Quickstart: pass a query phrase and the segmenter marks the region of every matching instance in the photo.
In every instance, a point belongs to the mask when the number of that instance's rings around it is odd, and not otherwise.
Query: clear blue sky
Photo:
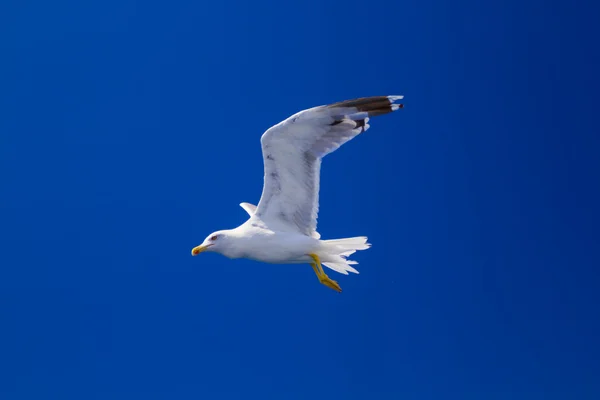
[[[600,399],[599,225],[598,32],[598,7],[543,1],[326,1],[276,2],[6,1],[0,10],[0,399],[15,399]],[[325,239],[367,234],[374,247],[356,255],[360,276],[331,275],[345,290],[340,295],[319,284],[310,266],[267,266],[246,260],[231,261],[212,253],[192,258],[189,251],[213,230],[235,227],[246,219],[239,202],[257,203],[263,183],[259,137],[265,129],[301,109],[358,96],[406,94],[405,110],[372,120],[372,129],[323,161],[319,230]]]

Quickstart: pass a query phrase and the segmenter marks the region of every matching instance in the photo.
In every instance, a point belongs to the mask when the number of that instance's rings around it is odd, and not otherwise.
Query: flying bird
[[[325,274],[322,265],[341,274],[359,273],[353,266],[358,262],[346,259],[358,250],[365,250],[371,246],[365,236],[330,240],[321,240],[316,228],[319,205],[319,187],[321,162],[322,158],[353,138],[369,129],[369,118],[389,113],[404,107],[396,102],[404,96],[377,96],[354,99],[303,110],[268,129],[261,137],[261,142],[264,166],[264,183],[262,195],[257,206],[244,202],[239,205],[249,214],[249,219],[237,228],[212,232],[201,244],[192,249],[192,256],[205,252],[217,252],[229,258],[245,258],[267,263],[280,264],[310,264],[322,284],[341,293],[341,286]]]

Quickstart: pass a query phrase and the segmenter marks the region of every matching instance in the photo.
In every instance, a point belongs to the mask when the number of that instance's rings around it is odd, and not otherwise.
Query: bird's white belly
[[[267,263],[285,264],[300,263],[309,263],[311,259],[308,254],[313,253],[319,248],[319,241],[304,235],[298,234],[282,233],[276,232],[270,235],[257,235],[245,244],[244,248],[240,255],[241,257]]]

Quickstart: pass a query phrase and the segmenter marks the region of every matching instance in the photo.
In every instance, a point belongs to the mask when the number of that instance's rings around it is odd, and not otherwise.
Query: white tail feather
[[[335,271],[347,275],[349,271],[358,274],[359,272],[350,265],[355,265],[359,263],[345,258],[359,250],[363,250],[367,249],[371,246],[367,241],[367,237],[355,237],[353,238],[326,240],[320,242],[324,245],[323,247],[322,254],[319,254],[322,260],[322,264]]]

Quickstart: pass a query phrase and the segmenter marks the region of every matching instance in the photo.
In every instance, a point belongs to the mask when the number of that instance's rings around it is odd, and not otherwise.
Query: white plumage
[[[203,251],[214,251],[231,258],[247,258],[270,263],[311,263],[321,283],[341,292],[338,284],[327,277],[320,267],[320,263],[339,273],[358,272],[352,265],[357,263],[346,258],[356,251],[367,249],[370,245],[365,237],[330,240],[320,240],[320,236],[316,229],[319,206],[319,178],[322,158],[353,138],[369,129],[369,117],[385,114],[402,108],[402,104],[394,104],[401,96],[378,96],[345,101],[329,105],[316,107],[301,111],[267,130],[261,138],[264,167],[264,184],[261,198],[257,206],[247,203],[239,204],[251,216],[245,223],[235,229],[218,231],[208,236],[204,242],[192,250],[192,254],[196,255]]]

